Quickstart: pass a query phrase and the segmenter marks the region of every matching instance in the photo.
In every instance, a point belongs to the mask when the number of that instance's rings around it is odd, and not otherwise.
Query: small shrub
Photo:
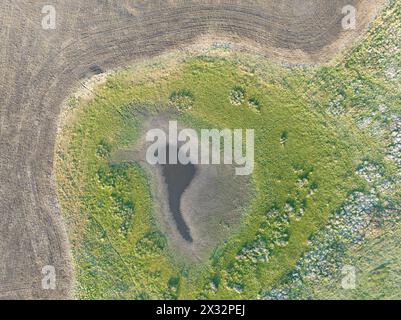
[[[319,185],[318,184],[318,183],[314,181],[314,182],[311,183],[310,188],[312,190],[317,190]]]
[[[189,110],[193,107],[194,100],[194,96],[190,90],[184,89],[185,90],[173,91],[169,99],[171,105],[176,108],[180,111],[184,111]]]
[[[148,232],[137,244],[137,246],[140,252],[154,252],[159,250],[163,250],[166,246],[167,245],[167,241],[165,237],[162,233],[157,231],[152,231],[154,232]]]
[[[110,155],[112,148],[112,147],[108,142],[103,139],[99,142],[99,143],[96,148],[96,155],[100,157],[101,158],[106,158]]]
[[[280,142],[282,145],[286,145],[285,144],[288,140],[288,131],[283,131],[281,135]]]
[[[250,107],[254,110],[256,110],[260,112],[261,110],[262,105],[258,98],[254,97],[253,97],[249,99],[248,103],[249,107]]]
[[[233,89],[230,93],[230,102],[234,105],[238,106],[242,104],[244,102],[246,91],[243,87],[239,86],[237,86],[233,88]]]
[[[168,282],[168,286],[169,288],[174,290],[178,289],[178,288],[180,281],[180,277],[178,276],[174,276],[170,277],[170,278]]]
[[[211,280],[212,285],[217,289],[219,286],[221,282],[221,277],[218,275],[214,275]]]

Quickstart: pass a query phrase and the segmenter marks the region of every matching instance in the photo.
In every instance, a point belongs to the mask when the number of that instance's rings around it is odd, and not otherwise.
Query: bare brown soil
[[[0,4],[0,211],[1,218],[0,233],[0,298],[39,298],[69,298],[72,281],[72,270],[67,238],[56,197],[53,175],[53,157],[58,118],[63,100],[74,90],[82,79],[90,75],[95,64],[103,70],[109,70],[173,49],[193,44],[202,36],[212,35],[251,45],[269,58],[290,63],[319,63],[329,61],[344,47],[350,45],[365,29],[385,0],[267,0],[253,1],[231,0],[207,1],[181,0],[156,0],[152,1],[124,0],[95,1],[91,0],[2,0]],[[354,4],[359,10],[357,30],[345,32],[341,30],[341,8],[346,4]],[[57,30],[42,30],[42,6],[54,3],[57,11]],[[57,290],[43,290],[41,286],[42,275],[41,270],[44,265],[54,265],[57,272]]]

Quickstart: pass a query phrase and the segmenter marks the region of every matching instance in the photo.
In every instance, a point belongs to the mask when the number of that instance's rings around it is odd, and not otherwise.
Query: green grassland
[[[278,66],[257,55],[234,52],[230,49],[211,48],[201,53],[181,53],[167,54],[119,71],[109,76],[106,83],[95,88],[93,99],[70,99],[66,108],[64,123],[59,136],[55,166],[59,198],[73,250],[76,282],[75,296],[84,299],[124,299],[261,298],[271,289],[292,284],[288,278],[303,256],[313,248],[313,236],[323,232],[333,216],[353,192],[366,192],[373,186],[356,173],[364,160],[380,165],[381,180],[395,175],[399,170],[393,162],[385,159],[387,147],[382,144],[391,115],[400,115],[400,78],[389,78],[386,63],[396,70],[400,71],[400,53],[382,56],[380,41],[393,39],[391,31],[400,21],[400,5],[392,1],[390,6],[377,21],[363,43],[355,47],[333,64],[314,68]],[[181,259],[173,251],[154,214],[154,201],[146,171],[137,163],[110,163],[110,156],[115,151],[133,144],[138,140],[145,113],[165,112],[178,109],[178,120],[193,128],[255,128],[255,170],[252,177],[255,188],[254,196],[242,219],[241,227],[211,252],[209,259],[197,264]],[[347,260],[347,255],[370,255],[368,248],[353,254],[354,246],[346,244],[338,258]],[[368,297],[380,284],[379,279],[373,284],[367,275],[365,282],[370,281],[369,288],[347,297]],[[341,292],[329,294],[323,290],[315,290],[312,284],[306,284],[310,297],[343,296]],[[379,193],[380,198],[388,201],[399,196],[399,184],[389,193]],[[304,297],[300,289],[293,292],[291,298]],[[360,125],[369,116],[369,127]],[[335,277],[326,277],[327,281],[338,281]],[[379,111],[384,104],[386,108],[385,114]]]

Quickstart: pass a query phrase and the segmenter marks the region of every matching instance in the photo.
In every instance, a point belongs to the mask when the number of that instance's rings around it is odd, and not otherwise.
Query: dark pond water
[[[178,229],[180,233],[185,240],[189,242],[193,241],[188,227],[183,218],[180,208],[181,198],[183,194],[186,189],[190,184],[196,173],[196,167],[191,163],[187,165],[177,164],[172,164],[162,165],[163,173],[168,190],[169,207],[172,213]],[[167,160],[169,157],[169,149],[167,146]]]

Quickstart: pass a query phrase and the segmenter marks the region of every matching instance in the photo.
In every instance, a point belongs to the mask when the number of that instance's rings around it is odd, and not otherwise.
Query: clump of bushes
[[[173,91],[169,99],[170,103],[172,106],[180,111],[186,111],[192,109],[194,102],[194,98],[193,94],[190,90],[184,89],[183,90]]]
[[[99,143],[96,148],[96,155],[101,158],[106,158],[109,156],[112,149],[112,146],[106,140],[102,139]]]
[[[248,104],[251,109],[255,110],[260,112],[261,111],[261,107],[262,105],[259,99],[255,97],[251,97],[248,101]]]
[[[232,105],[238,106],[242,104],[244,102],[245,98],[246,91],[243,87],[239,86],[236,86],[232,89],[230,93],[230,101]]]
[[[267,262],[271,256],[271,252],[267,243],[265,239],[259,235],[253,242],[249,244],[242,248],[242,249],[237,255],[237,259],[240,260],[246,260],[250,261],[254,263],[259,262]]]
[[[230,103],[235,106],[240,106],[244,104],[247,99],[247,104],[248,106],[251,110],[260,112],[261,110],[262,104],[260,100],[258,98],[254,96],[249,98],[248,100],[247,96],[246,89],[241,86],[236,86],[231,90],[230,95]]]
[[[138,242],[136,246],[138,251],[139,252],[145,254],[149,254],[149,252],[153,252],[153,253],[164,250],[167,245],[167,240],[165,236],[161,232],[157,231],[150,231],[140,240]]]

